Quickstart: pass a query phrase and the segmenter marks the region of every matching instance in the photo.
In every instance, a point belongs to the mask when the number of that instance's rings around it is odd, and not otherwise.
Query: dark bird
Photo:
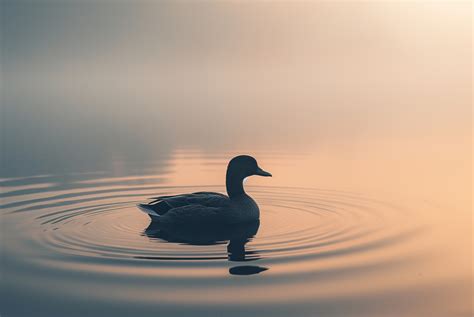
[[[242,223],[255,221],[259,219],[259,208],[257,204],[250,196],[245,193],[243,186],[243,180],[247,177],[254,175],[267,176],[273,176],[259,167],[256,160],[252,157],[247,155],[240,155],[232,159],[228,165],[226,175],[226,187],[228,196],[219,193],[211,192],[198,192],[190,194],[184,194],[169,196],[154,197],[152,202],[145,204],[139,204],[138,207],[150,216],[153,222],[158,222],[161,224],[179,225],[192,224],[230,224]]]

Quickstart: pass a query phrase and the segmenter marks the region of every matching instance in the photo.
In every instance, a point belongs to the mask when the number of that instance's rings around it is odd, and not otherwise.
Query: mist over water
[[[470,316],[472,295],[472,86],[471,9],[469,3],[386,3],[366,2],[282,3],[158,2],[119,3],[3,1],[0,7],[1,122],[0,187],[1,292],[0,313],[6,316],[95,316],[153,314],[172,316],[243,316]],[[207,235],[157,231],[135,206],[153,196],[202,191],[225,192],[225,170],[228,160],[238,154],[252,154],[273,178],[248,178],[245,187],[261,208],[260,225]]]

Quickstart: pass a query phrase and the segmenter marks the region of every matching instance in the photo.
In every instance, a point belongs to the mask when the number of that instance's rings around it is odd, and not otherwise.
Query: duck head
[[[243,180],[247,177],[255,175],[270,177],[273,176],[268,172],[264,171],[263,169],[258,166],[256,159],[250,156],[246,155],[241,155],[233,158],[229,163],[227,168],[226,179],[226,185],[228,194],[231,198],[236,196],[245,194],[243,187]]]

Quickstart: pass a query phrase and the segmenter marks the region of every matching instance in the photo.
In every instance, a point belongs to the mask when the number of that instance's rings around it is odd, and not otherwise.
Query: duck
[[[150,217],[152,222],[162,225],[192,225],[235,224],[259,221],[260,212],[257,204],[244,190],[243,182],[247,177],[255,175],[267,177],[271,177],[272,174],[260,168],[255,158],[249,155],[240,155],[231,159],[228,164],[226,174],[226,187],[227,195],[215,192],[197,192],[193,193],[168,196],[153,197],[151,202],[137,205],[140,210],[144,212]]]

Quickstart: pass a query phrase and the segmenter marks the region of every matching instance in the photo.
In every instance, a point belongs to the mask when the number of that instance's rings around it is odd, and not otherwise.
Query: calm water
[[[138,210],[135,205],[156,194],[171,194],[201,190],[224,191],[222,181],[229,153],[216,156],[178,151],[164,164],[166,168],[150,167],[147,175],[114,176],[97,173],[72,174],[67,177],[48,175],[2,180],[2,309],[6,316],[27,315],[32,312],[43,316],[116,315],[157,313],[169,315],[208,315],[312,316],[319,314],[326,316],[468,316],[470,307],[470,256],[458,254],[462,241],[449,223],[436,224],[425,215],[440,213],[450,210],[416,196],[410,200],[332,188],[301,186],[285,186],[284,173],[303,174],[302,166],[316,160],[310,156],[258,155],[261,165],[275,173],[272,179],[248,180],[247,190],[259,203],[262,214],[260,224],[210,236],[192,235],[182,232],[162,232],[150,226],[149,218]],[[216,179],[216,186],[206,182],[205,174],[211,180]],[[457,215],[450,213],[447,219],[453,219]]]
[[[45,2],[41,5],[20,1],[2,1],[0,15],[2,82],[1,106],[0,233],[1,249],[0,316],[260,316],[423,317],[472,316],[472,48],[471,4],[458,2],[264,2],[260,3],[188,2]],[[260,204],[261,223],[213,232],[162,231],[155,227],[135,206],[154,196],[199,191],[225,192],[225,171],[228,160],[238,154],[252,154],[274,177],[246,179],[246,191]]]

